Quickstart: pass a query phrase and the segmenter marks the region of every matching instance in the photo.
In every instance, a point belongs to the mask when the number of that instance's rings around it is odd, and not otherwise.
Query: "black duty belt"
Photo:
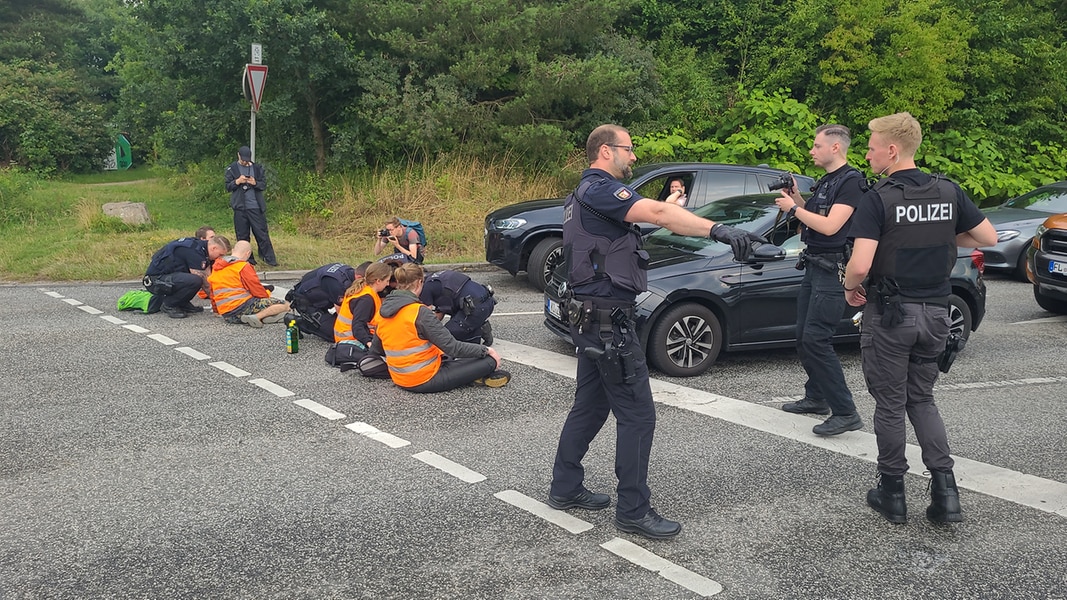
[[[845,251],[845,247],[841,246],[834,248],[818,248],[809,246],[806,250],[808,254],[820,256],[831,255],[842,255]]]

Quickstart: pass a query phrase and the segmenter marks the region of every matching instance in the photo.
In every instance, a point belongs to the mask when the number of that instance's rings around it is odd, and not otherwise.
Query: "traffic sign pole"
[[[268,68],[266,65],[262,65],[262,48],[260,44],[252,43],[251,48],[251,64],[247,64],[243,76],[245,80],[242,85],[247,84],[251,95],[250,126],[250,142],[251,160],[255,162],[256,150],[256,115],[259,109]]]

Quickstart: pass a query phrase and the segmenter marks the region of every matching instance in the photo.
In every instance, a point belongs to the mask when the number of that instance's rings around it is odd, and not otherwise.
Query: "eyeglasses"
[[[608,146],[621,149],[629,153],[633,153],[634,149],[634,146],[630,145],[629,146],[625,145],[611,144],[606,144]]]

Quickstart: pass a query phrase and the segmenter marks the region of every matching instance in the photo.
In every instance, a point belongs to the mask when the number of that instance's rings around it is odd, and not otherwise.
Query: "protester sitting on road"
[[[210,240],[202,240],[194,238],[182,238],[168,243],[154,254],[143,278],[143,286],[153,295],[148,305],[148,313],[163,312],[172,318],[183,318],[188,314],[203,312],[203,307],[191,304],[191,299],[202,289],[207,289],[207,278],[211,262],[230,251],[230,241],[224,237],[217,235]]]
[[[285,297],[300,316],[296,321],[298,328],[302,331],[317,336],[330,343],[334,343],[334,326],[337,308],[346,292],[356,278],[355,268],[343,263],[332,263],[308,272]]]
[[[489,318],[496,304],[492,288],[473,281],[469,276],[454,270],[442,270],[434,273],[427,277],[419,297],[421,302],[431,307],[440,320],[446,315],[450,317],[445,327],[457,340],[473,343],[483,343],[488,346],[492,345],[493,340]]]
[[[377,238],[374,248],[375,256],[388,248],[394,249],[393,253],[379,260],[379,262],[388,263],[396,262],[402,264],[411,262],[421,264],[424,260],[424,238],[418,233],[422,226],[418,222],[401,220],[397,217],[392,217],[377,234]]]
[[[377,327],[381,302],[380,294],[389,284],[393,269],[382,263],[365,263],[356,269],[357,277],[346,293],[339,306],[334,326],[334,341],[338,343],[343,342],[357,342],[360,347],[364,349],[369,345]]]
[[[222,257],[215,260],[212,271],[208,278],[213,309],[225,319],[227,323],[236,324],[244,323],[255,328],[262,328],[265,323],[279,322],[290,307],[288,302],[271,297],[270,293],[261,283],[255,270],[248,261],[252,253],[250,242],[242,240],[237,242],[230,256]]]
[[[372,352],[384,355],[391,379],[397,385],[413,392],[429,393],[449,390],[472,383],[494,387],[500,387],[510,382],[510,373],[499,369],[501,359],[498,353],[490,347],[456,340],[429,308],[419,302],[418,296],[424,284],[424,271],[420,265],[405,264],[394,271],[397,288],[383,300],[376,336],[372,342]]]

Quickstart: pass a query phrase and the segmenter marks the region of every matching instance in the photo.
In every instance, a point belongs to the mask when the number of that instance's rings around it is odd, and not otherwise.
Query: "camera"
[[[769,191],[786,190],[787,192],[792,191],[793,185],[793,177],[791,173],[783,173],[773,182],[768,185]]]
[[[385,229],[382,229],[378,231],[378,236],[383,238],[387,238],[391,236],[390,235],[389,231]]]

